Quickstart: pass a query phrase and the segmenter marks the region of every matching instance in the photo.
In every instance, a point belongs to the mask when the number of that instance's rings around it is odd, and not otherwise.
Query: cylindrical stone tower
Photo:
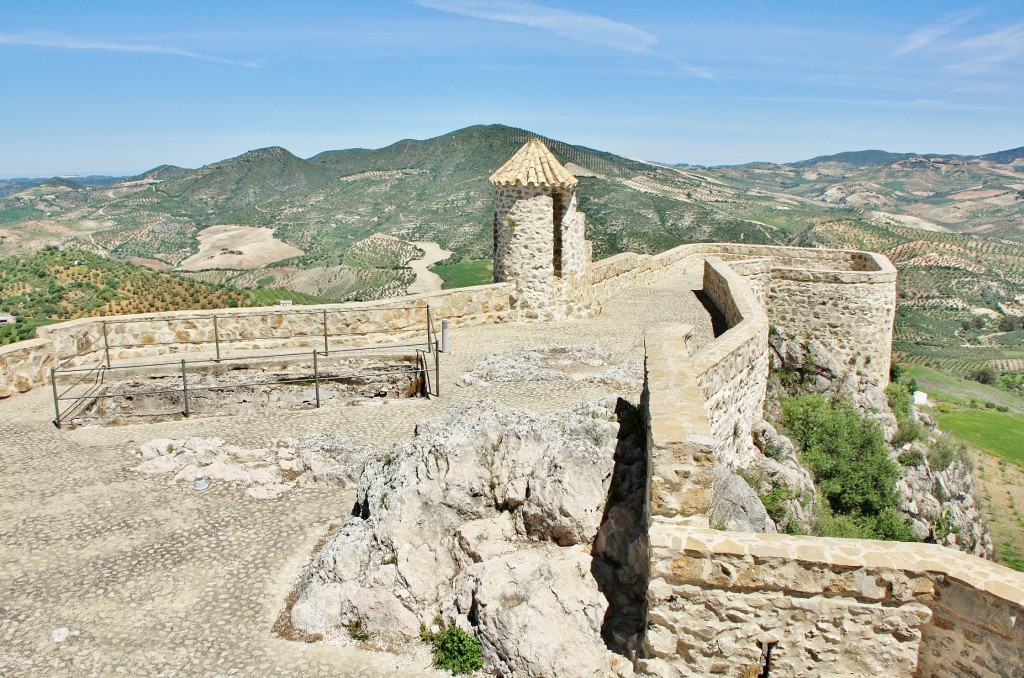
[[[578,181],[551,153],[539,139],[533,138],[490,177],[495,193],[494,240],[494,280],[515,282],[519,293],[518,304],[525,317],[547,319],[579,314],[582,293],[585,288],[589,256],[584,234],[584,215],[577,210],[575,190]]]

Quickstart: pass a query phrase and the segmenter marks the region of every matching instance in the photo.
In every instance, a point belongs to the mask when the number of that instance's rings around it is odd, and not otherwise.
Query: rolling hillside
[[[0,345],[33,337],[36,327],[58,321],[86,316],[127,314],[148,312],[269,305],[285,297],[300,303],[317,303],[320,299],[294,292],[274,290],[238,290],[191,280],[181,276],[159,272],[85,252],[48,247],[30,256],[0,259],[0,311],[14,315],[18,320],[17,324],[0,326]]]
[[[47,244],[66,242],[94,253],[171,270],[186,262],[192,279],[244,289],[276,288],[339,299],[363,299],[402,294],[412,279],[407,264],[416,251],[408,242],[433,241],[456,253],[447,264],[478,271],[491,254],[492,191],[486,177],[534,134],[500,124],[470,127],[427,140],[404,140],[383,148],[326,151],[304,160],[279,147],[260,149],[194,170],[164,166],[125,180],[54,180],[26,185],[0,199],[0,238],[6,253],[31,252]],[[976,157],[861,151],[819,157],[784,166],[767,163],[711,168],[649,164],[549,138],[544,141],[580,180],[578,195],[597,259],[623,251],[653,252],[691,241],[733,241],[865,248],[888,254],[901,269],[897,348],[910,359],[964,373],[983,365],[1015,370],[1022,351],[1020,333],[999,331],[1002,318],[1024,315],[1024,168],[1021,148]],[[244,260],[242,251],[201,241],[211,225],[228,234],[270,230],[261,241],[284,252],[254,267],[224,263]]]

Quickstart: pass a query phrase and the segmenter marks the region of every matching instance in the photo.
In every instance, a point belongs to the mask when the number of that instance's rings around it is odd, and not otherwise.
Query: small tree
[[[986,366],[971,373],[971,379],[975,380],[982,384],[989,385],[993,385],[996,381],[998,376],[995,370],[990,366]]]

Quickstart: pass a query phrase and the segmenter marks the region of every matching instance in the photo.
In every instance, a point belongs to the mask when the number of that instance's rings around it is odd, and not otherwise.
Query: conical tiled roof
[[[571,188],[579,182],[553,155],[543,142],[536,138],[532,138],[509,159],[506,163],[490,176],[490,182],[494,185],[511,185],[557,187]]]

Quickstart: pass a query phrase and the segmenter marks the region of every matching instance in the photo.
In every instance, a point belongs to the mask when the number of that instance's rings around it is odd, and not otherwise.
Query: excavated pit
[[[262,365],[250,363],[223,364],[204,367],[187,367],[187,409],[181,374],[140,374],[98,386],[93,399],[68,421],[73,428],[88,426],[115,426],[173,420],[188,417],[256,415],[275,411],[314,409],[318,407],[317,384],[319,380],[319,408],[381,403],[389,399],[424,397],[428,379],[417,356],[399,357],[342,359],[320,364],[315,372],[311,362],[286,365]]]

